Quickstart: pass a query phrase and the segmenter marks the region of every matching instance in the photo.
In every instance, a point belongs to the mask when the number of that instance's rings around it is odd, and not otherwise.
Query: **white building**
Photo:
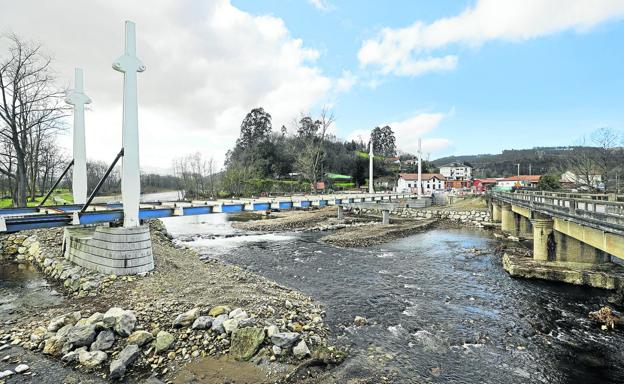
[[[599,189],[603,186],[602,179],[602,175],[598,174],[588,174],[578,175],[571,171],[567,171],[561,175],[561,180],[559,181],[563,184],[566,184],[578,187],[581,189],[588,188]]]
[[[457,180],[466,181],[472,179],[472,167],[469,166],[462,163],[450,163],[440,167],[440,174],[448,180]]]
[[[440,174],[431,174],[423,173],[421,176],[421,190],[423,194],[430,194],[436,191],[445,189],[445,177]],[[418,193],[418,173],[400,173],[397,182],[396,192],[405,192]]]

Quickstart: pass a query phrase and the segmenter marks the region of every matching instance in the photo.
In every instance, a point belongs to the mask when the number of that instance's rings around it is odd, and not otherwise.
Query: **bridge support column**
[[[384,225],[388,225],[390,222],[390,214],[389,210],[383,210],[382,213],[382,224]]]
[[[609,258],[608,254],[576,239],[554,230],[554,237],[556,246],[555,257],[556,261],[575,262],[597,264],[607,262]]]
[[[502,208],[500,203],[493,201],[492,204],[492,221],[495,222],[501,222],[502,218]]]
[[[514,215],[515,215],[511,208],[511,204],[503,203],[501,211],[501,227],[502,231],[513,235],[517,234],[517,230],[516,223]]]
[[[554,223],[552,219],[549,218],[545,219],[535,219],[531,221],[533,229],[533,260],[548,261],[549,259],[549,238],[551,238],[553,233],[553,227]]]
[[[344,210],[343,206],[339,205],[337,207],[337,219],[342,220],[344,217]]]
[[[532,238],[533,236],[533,230],[532,225],[530,219],[527,218],[521,215],[518,215],[519,219],[519,237],[525,238]]]

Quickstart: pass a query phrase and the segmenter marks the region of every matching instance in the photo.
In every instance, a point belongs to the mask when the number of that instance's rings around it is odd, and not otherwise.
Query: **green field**
[[[71,193],[67,190],[60,190],[54,192],[48,199],[45,205],[56,205],[63,204],[63,202],[55,202],[55,197],[57,200],[62,199],[66,203],[73,203],[73,197]],[[9,198],[0,199],[0,208],[7,208],[12,207],[12,200]],[[27,206],[36,206],[42,201],[44,196],[37,196],[34,201],[28,201]]]

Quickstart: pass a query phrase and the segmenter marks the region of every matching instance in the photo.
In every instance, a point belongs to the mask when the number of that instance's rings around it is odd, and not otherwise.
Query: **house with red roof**
[[[436,191],[443,190],[446,188],[446,178],[442,175],[438,173],[421,173],[421,193],[426,194],[430,194]],[[419,188],[418,181],[418,173],[400,173],[396,185],[396,192],[408,192],[417,193]]]
[[[518,176],[514,176],[501,179],[497,180],[497,187],[502,189],[521,188],[521,187],[528,188],[532,188],[536,187],[542,175],[520,175]]]

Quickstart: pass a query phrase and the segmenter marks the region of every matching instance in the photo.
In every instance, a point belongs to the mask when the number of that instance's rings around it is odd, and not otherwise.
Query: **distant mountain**
[[[505,150],[499,154],[488,154],[453,156],[445,157],[434,160],[433,164],[438,167],[448,163],[457,162],[467,163],[473,167],[473,177],[503,177],[518,174],[517,164],[520,164],[520,174],[528,174],[539,175],[551,172],[564,172],[568,169],[568,165],[573,154],[581,152],[597,154],[600,149],[593,147],[586,147],[576,146],[574,147],[538,147],[530,149],[512,150]],[[614,165],[624,163],[624,151],[621,147],[613,151],[614,155],[613,159]]]

